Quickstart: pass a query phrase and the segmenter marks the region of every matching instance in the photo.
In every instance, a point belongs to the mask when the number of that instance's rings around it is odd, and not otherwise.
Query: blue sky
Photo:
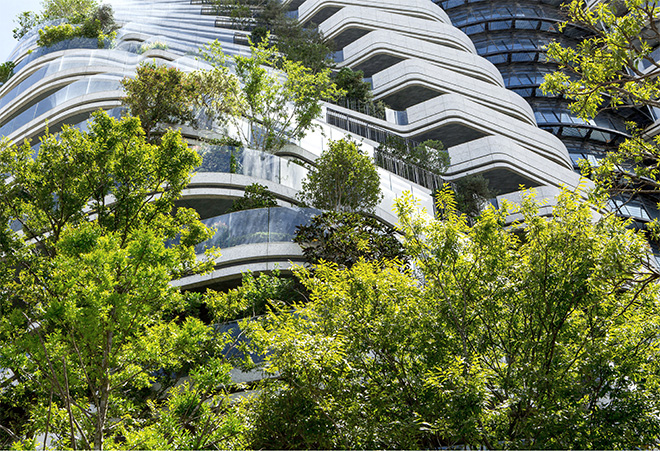
[[[14,19],[20,12],[32,10],[33,11],[40,9],[40,0],[0,0],[0,62],[5,62],[16,43],[12,36],[12,29],[16,27]]]

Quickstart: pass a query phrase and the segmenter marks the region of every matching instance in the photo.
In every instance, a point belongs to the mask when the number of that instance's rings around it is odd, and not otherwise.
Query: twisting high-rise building
[[[652,122],[652,112],[645,109],[633,108],[602,112],[592,120],[584,120],[569,110],[569,103],[564,97],[543,94],[539,88],[546,74],[559,70],[558,65],[547,60],[544,47],[557,40],[565,46],[575,46],[587,31],[569,26],[561,33],[558,25],[567,19],[561,7],[563,0],[433,0],[447,12],[453,24],[467,34],[473,42],[478,53],[496,66],[502,75],[506,87],[524,97],[533,109],[538,126],[560,138],[567,148],[576,170],[580,159],[586,159],[594,165],[606,153],[616,148],[629,135],[625,123],[632,120],[643,126]],[[613,198],[611,204],[622,216],[632,217],[640,225],[659,216],[655,200],[637,196],[633,199]],[[596,2],[585,2],[585,7]]]
[[[331,140],[349,137],[362,143],[362,148],[373,155],[381,142],[393,136],[416,141],[439,139],[448,148],[451,164],[443,178],[450,181],[472,174],[482,174],[499,194],[496,200],[519,198],[519,186],[536,187],[540,197],[552,198],[562,185],[575,188],[580,178],[573,171],[571,156],[560,139],[537,126],[568,128],[561,112],[554,126],[547,121],[541,106],[554,99],[534,100],[534,109],[519,95],[523,78],[535,86],[539,81],[539,71],[504,70],[490,54],[482,57],[484,42],[470,37],[454,25],[445,11],[430,0],[305,0],[283,2],[302,24],[317,24],[323,36],[334,41],[336,66],[362,70],[371,84],[374,98],[388,104],[384,116],[377,117],[333,104],[324,104],[317,129],[300,140],[292,140],[279,154],[267,154],[248,149],[236,150],[233,156],[225,149],[209,148],[201,150],[217,153],[216,162],[224,158],[227,163],[199,169],[180,203],[196,208],[205,221],[219,230],[212,241],[224,250],[213,274],[178,281],[182,286],[192,288],[237,278],[245,271],[265,271],[278,266],[285,270],[303,259],[299,248],[291,240],[296,225],[306,222],[312,212],[297,208],[297,193],[307,170],[294,162],[295,158],[313,162]],[[91,112],[102,109],[121,115],[122,79],[133,75],[140,62],[151,61],[189,71],[206,67],[196,56],[201,45],[217,39],[227,54],[250,54],[245,32],[223,27],[223,21],[201,13],[206,6],[198,0],[112,0],[120,30],[111,48],[96,49],[96,40],[75,39],[49,47],[38,47],[36,29],[24,36],[9,58],[16,63],[13,76],[0,87],[0,133],[16,143],[31,138],[35,144],[47,125],[54,132],[66,123],[83,127]],[[391,162],[379,170],[384,198],[375,215],[388,224],[397,222],[390,210],[395,197],[409,190],[431,211],[434,182]],[[229,204],[254,182],[262,183],[276,196],[281,207],[226,214]],[[526,21],[527,30],[514,40],[515,46],[533,40],[548,27],[541,22]],[[475,37],[471,27],[480,25],[458,19],[456,1],[440,2],[467,33]],[[589,126],[590,139],[617,131],[618,123],[609,127]],[[204,147],[198,139],[203,132],[188,127],[183,132],[192,145]],[[498,2],[481,2],[495,12]],[[229,158],[240,159],[240,165],[229,165]]]

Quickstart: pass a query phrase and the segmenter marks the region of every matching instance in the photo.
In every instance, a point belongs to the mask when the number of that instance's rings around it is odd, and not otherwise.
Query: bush
[[[155,42],[145,43],[140,46],[138,50],[138,54],[142,54],[152,49],[165,50],[169,49],[169,45],[168,44],[161,41],[153,41]]]
[[[96,8],[87,18],[76,16],[70,18],[70,23],[66,23],[53,26],[47,26],[40,30],[37,44],[42,47],[49,47],[59,42],[70,39],[81,38],[98,39],[98,48],[104,48],[106,40],[114,38],[117,26],[114,20],[112,9],[110,5],[103,5]]]
[[[37,44],[42,47],[49,47],[59,42],[77,37],[81,37],[80,27],[75,27],[70,24],[66,23],[61,25],[51,26],[47,26],[40,30],[39,31],[39,37],[37,41]]]

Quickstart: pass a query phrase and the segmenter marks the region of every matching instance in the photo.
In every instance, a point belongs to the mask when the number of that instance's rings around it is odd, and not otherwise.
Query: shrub
[[[166,50],[170,47],[167,43],[160,41],[153,41],[155,42],[145,43],[140,46],[138,50],[138,54],[142,54],[148,51],[149,50],[155,49],[162,50]]]

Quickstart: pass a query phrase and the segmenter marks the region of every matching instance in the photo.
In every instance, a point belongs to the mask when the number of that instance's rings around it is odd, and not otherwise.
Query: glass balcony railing
[[[31,121],[39,117],[53,109],[72,99],[93,93],[108,91],[115,91],[121,88],[119,77],[113,78],[110,76],[101,75],[99,76],[94,76],[77,81],[63,88],[24,110],[0,127],[0,136],[7,136],[19,129]]]
[[[274,207],[272,208],[252,209],[225,214],[203,220],[204,224],[215,230],[214,236],[210,239],[199,244],[195,248],[196,254],[202,254],[205,250],[215,247],[222,249],[248,244],[262,243],[291,242],[295,236],[296,228],[302,225],[308,225],[314,216],[321,213],[319,210],[308,208],[282,207]]]
[[[270,154],[250,149],[243,149],[227,146],[208,146],[199,148],[198,152],[203,158],[202,165],[195,170],[199,172],[215,172],[240,174],[274,182],[298,190],[307,174],[307,169],[289,160]]]

